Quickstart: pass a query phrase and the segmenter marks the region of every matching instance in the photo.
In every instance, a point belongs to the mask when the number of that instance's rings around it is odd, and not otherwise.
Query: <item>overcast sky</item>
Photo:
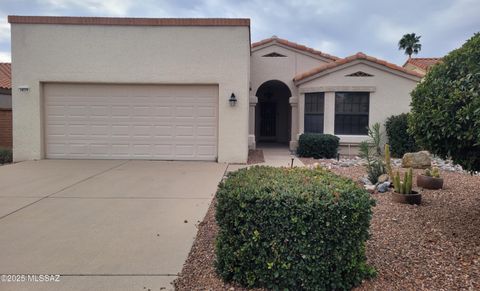
[[[34,15],[142,17],[231,17],[251,18],[251,37],[253,42],[275,35],[343,58],[359,51],[402,65],[406,58],[402,51],[398,50],[397,43],[403,34],[414,32],[421,36],[422,49],[418,57],[435,57],[442,56],[451,50],[458,47],[476,32],[480,32],[480,0],[350,0],[277,0],[273,1],[263,0],[205,0],[201,1],[181,0],[164,1],[160,0],[0,0],[0,61],[10,61],[10,26],[7,22],[7,15]]]

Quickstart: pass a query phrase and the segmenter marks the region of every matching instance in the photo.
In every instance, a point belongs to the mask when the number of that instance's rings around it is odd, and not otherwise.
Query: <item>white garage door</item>
[[[149,159],[172,160],[215,160],[217,156],[217,121],[218,87],[210,85],[134,85],[77,84],[44,84],[45,137],[46,158],[81,159]]]

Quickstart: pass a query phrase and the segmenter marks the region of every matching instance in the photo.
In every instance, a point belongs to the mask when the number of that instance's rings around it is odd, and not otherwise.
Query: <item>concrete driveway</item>
[[[61,274],[59,283],[10,283],[0,282],[0,290],[169,290],[174,288],[170,283],[181,269],[190,249],[197,230],[195,226],[205,215],[209,204],[226,169],[227,164],[193,162],[129,161],[81,160],[43,160],[26,162],[0,167],[0,274]]]

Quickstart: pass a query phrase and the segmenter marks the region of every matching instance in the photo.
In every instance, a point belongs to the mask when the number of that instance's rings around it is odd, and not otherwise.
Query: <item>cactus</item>
[[[395,176],[393,178],[395,192],[400,193],[401,193],[401,189],[400,176],[399,172],[397,171]]]
[[[411,194],[412,192],[412,187],[413,173],[413,169],[411,168],[410,167],[407,174],[407,179],[406,190],[404,194]]]
[[[431,170],[427,168],[428,169],[425,169],[424,175],[427,176],[431,177],[432,175],[432,174]]]
[[[388,175],[389,175],[390,179],[394,180],[393,179],[393,173],[391,165],[390,153],[389,144],[385,144],[385,163]]]
[[[412,189],[413,171],[411,167],[406,174],[405,172],[405,174],[403,180],[404,181],[401,181],[400,174],[397,170],[396,174],[393,179],[395,192],[402,194],[410,194],[412,193]]]
[[[436,167],[433,168],[431,173],[432,177],[436,178],[440,178],[440,172],[438,168]]]

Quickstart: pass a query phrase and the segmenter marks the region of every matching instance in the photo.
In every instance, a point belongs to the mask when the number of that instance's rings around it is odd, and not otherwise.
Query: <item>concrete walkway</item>
[[[0,262],[0,274],[61,274],[60,282],[38,283],[0,283],[1,290],[173,290],[172,282],[180,271],[192,245],[197,229],[195,225],[202,220],[226,168],[226,164],[195,162],[60,160],[43,160],[26,162],[0,167],[0,248],[2,252]]]
[[[277,167],[291,167],[293,157],[293,167],[300,167],[305,166],[303,162],[299,159],[289,150],[288,146],[280,144],[273,143],[271,144],[261,144],[257,146],[257,149],[262,150],[263,152],[265,163],[255,164],[256,165],[261,165]],[[243,168],[248,167],[253,165],[237,165],[233,164],[228,166],[227,172],[231,172]]]
[[[304,166],[303,162],[295,156],[295,154],[291,152],[287,146],[274,144],[260,144],[259,149],[263,150],[264,157],[265,161],[264,165],[276,167],[291,167],[292,163],[292,157],[293,159],[293,167],[299,167]]]

